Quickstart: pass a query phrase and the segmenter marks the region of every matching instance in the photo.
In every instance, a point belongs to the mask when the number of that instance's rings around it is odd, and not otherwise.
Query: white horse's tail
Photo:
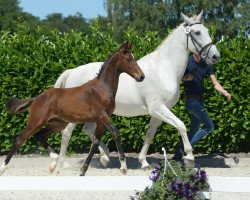
[[[59,77],[54,85],[54,88],[64,88],[65,87],[65,83],[67,79],[70,72],[70,68],[69,70],[64,71]]]

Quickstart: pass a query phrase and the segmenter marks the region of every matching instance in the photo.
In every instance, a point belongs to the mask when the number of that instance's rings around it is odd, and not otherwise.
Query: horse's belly
[[[149,113],[148,114],[148,109],[143,105],[131,104],[127,104],[116,102],[116,107],[114,113],[115,115],[131,117],[136,116],[144,115],[148,115]]]

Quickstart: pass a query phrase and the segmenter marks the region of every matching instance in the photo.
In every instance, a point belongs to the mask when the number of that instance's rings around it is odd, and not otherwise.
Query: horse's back
[[[83,65],[82,65],[76,68],[72,69],[70,73],[69,73],[65,83],[65,88],[79,86],[95,78],[99,72],[103,64],[103,62],[92,62],[94,63],[90,63]]]

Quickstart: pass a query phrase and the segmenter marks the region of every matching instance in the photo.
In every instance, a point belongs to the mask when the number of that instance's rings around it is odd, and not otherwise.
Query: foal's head
[[[131,44],[127,42],[120,48],[119,53],[120,55],[118,64],[117,66],[120,73],[122,73],[124,72],[128,74],[132,77],[137,81],[140,82],[144,80],[145,76],[141,69],[138,65],[136,60],[131,52],[132,44]]]

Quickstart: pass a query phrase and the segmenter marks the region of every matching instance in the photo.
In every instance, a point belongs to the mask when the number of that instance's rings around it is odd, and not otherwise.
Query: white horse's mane
[[[183,26],[186,22],[181,23],[179,26],[178,26],[170,31],[170,32],[166,38],[160,43],[156,49],[156,50],[160,49],[158,48],[167,41],[179,27]],[[189,18],[194,22],[191,23],[201,22],[196,18],[199,16],[195,15]]]

